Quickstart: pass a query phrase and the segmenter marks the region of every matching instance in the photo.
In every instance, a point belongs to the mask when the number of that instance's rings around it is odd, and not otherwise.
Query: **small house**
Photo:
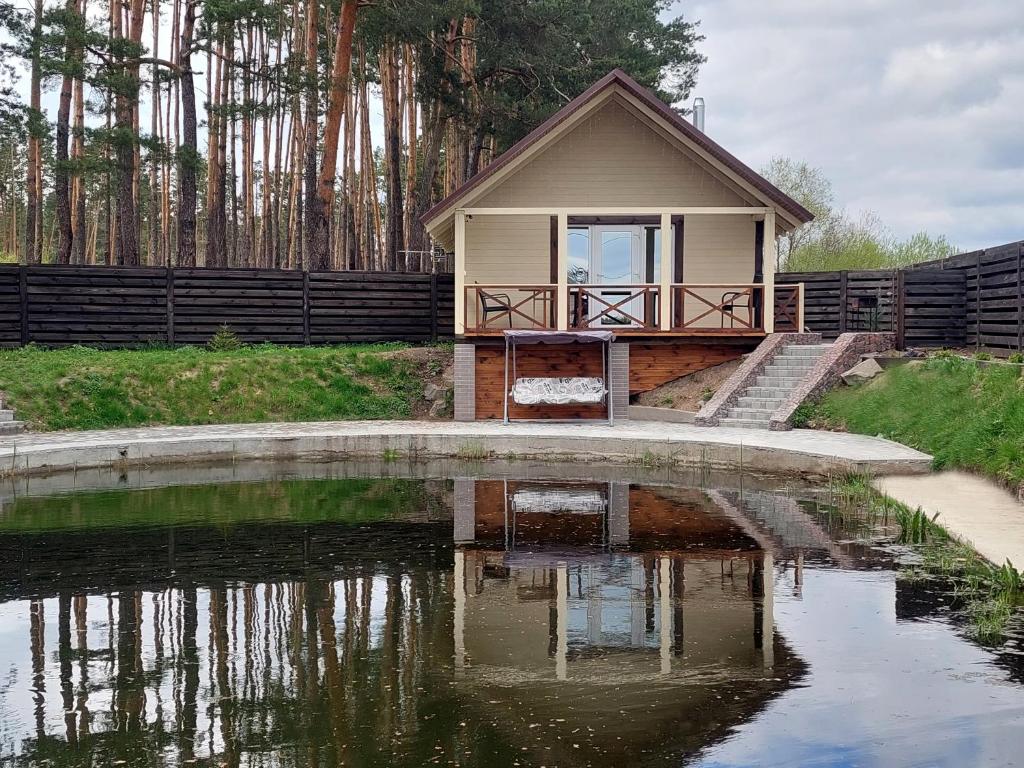
[[[811,213],[736,158],[622,71],[615,70],[590,87],[422,217],[431,236],[454,255],[456,362],[455,414],[457,419],[605,419],[625,417],[629,397],[692,372],[740,357],[772,332],[801,328],[803,312],[802,286],[775,284],[776,237],[812,220]]]

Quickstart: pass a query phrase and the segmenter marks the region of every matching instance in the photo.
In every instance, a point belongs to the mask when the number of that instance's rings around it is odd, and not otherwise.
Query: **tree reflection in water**
[[[584,509],[531,509],[515,500],[544,501],[545,486],[492,481],[455,481],[453,505],[449,484],[391,480],[382,483],[271,483],[221,489],[169,489],[56,497],[12,510],[0,527],[0,659],[0,765],[188,765],[269,766],[406,765],[619,764],[677,759],[721,738],[801,676],[804,667],[772,628],[772,543],[704,493],[600,484],[557,486],[598,504]],[[158,522],[163,508],[174,524]],[[61,527],[61,513],[75,524]]]

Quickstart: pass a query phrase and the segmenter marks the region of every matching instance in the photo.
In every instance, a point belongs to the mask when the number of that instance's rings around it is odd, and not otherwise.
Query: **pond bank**
[[[931,456],[882,438],[809,430],[783,432],[701,427],[678,423],[628,422],[613,425],[525,423],[506,425],[497,422],[349,421],[149,428],[30,434],[0,440],[0,465],[4,474],[38,474],[78,468],[243,459],[310,458],[336,459],[344,456],[483,459],[490,458],[538,458],[575,461],[599,460],[652,465],[673,464],[713,468],[743,469],[757,472],[819,476],[852,473],[880,475],[929,472]]]
[[[920,508],[930,517],[938,513],[937,522],[957,538],[971,546],[992,563],[1000,566],[1008,560],[1019,568],[1024,564],[1024,506],[1013,495],[990,480],[963,471],[946,471],[925,477],[886,477],[875,479],[875,485],[879,491],[912,509]]]

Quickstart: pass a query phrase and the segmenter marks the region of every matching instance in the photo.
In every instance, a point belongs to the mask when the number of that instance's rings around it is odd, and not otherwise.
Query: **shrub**
[[[207,350],[221,352],[239,350],[243,345],[243,343],[230,327],[226,324],[220,326],[216,332],[207,343]]]

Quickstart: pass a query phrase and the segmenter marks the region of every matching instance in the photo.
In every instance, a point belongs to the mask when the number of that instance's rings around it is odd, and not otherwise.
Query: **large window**
[[[591,282],[590,278],[591,264],[591,236],[589,227],[573,227],[568,229],[568,283],[573,284],[583,284]]]

